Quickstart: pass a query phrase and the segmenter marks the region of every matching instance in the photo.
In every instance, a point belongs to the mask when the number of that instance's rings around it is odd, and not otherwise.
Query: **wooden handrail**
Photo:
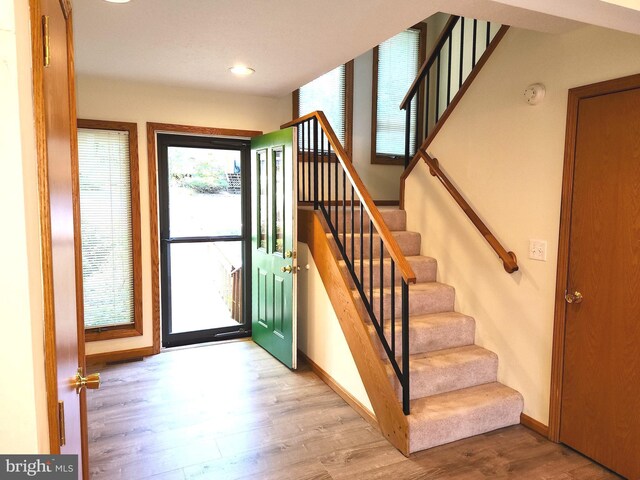
[[[437,177],[464,212],[497,254],[502,261],[504,268],[508,273],[512,273],[518,270],[517,258],[514,252],[506,250],[476,213],[465,199],[455,187],[440,168],[438,160],[429,156],[424,150],[420,149],[418,153],[429,167],[431,175]]]
[[[449,35],[461,17],[459,16],[451,15],[449,19],[442,31],[430,53],[424,61],[415,78],[408,90],[400,106],[400,110],[405,110],[410,100],[417,92],[422,81],[433,64],[435,62],[440,51],[446,42]]]
[[[345,151],[322,110],[316,111],[281,125],[281,129],[295,126],[315,117],[326,136],[350,182],[360,199],[361,205],[365,209],[388,251],[391,257],[395,262],[406,284],[416,284],[416,276],[411,266],[401,250],[395,238],[391,233],[383,219],[377,207],[352,164],[351,160]]]

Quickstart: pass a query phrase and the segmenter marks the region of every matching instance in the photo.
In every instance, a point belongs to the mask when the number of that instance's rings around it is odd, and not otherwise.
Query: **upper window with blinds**
[[[372,163],[404,164],[406,112],[399,108],[404,96],[414,80],[425,57],[426,25],[420,24],[402,32],[379,45],[374,50],[373,73],[372,138]],[[411,104],[410,153],[416,152],[416,138],[422,130],[422,110],[423,96],[419,95]]]
[[[347,153],[351,153],[351,143],[353,99],[353,60],[319,77],[294,92],[293,97],[293,114],[295,119],[318,110],[323,111],[340,142]]]
[[[128,123],[78,120],[78,172],[80,192],[81,239],[82,259],[82,278],[84,302],[84,320],[88,340],[105,338],[90,338],[92,334],[110,331],[121,331],[115,337],[141,334],[140,266],[140,220],[137,150],[137,125]]]

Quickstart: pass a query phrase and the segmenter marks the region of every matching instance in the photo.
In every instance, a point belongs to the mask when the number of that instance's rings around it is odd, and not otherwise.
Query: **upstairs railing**
[[[428,155],[427,148],[447,118],[458,103],[509,27],[457,16],[451,16],[428,57],[423,64],[399,108],[406,110],[405,144],[405,170],[401,177],[401,205],[404,206],[404,182],[421,157],[426,162],[432,175],[437,177],[502,261],[505,271],[512,273],[518,270],[517,259],[514,253],[505,249],[441,169],[437,160]],[[422,89],[424,92],[425,132],[416,132],[423,140],[412,160],[410,149],[411,123],[411,104]]]
[[[462,96],[509,27],[493,23],[456,16],[451,16],[427,58],[422,65],[400,106],[406,113],[405,142],[405,168],[410,166],[411,157],[414,152],[410,152],[411,118],[411,106],[414,99],[424,88],[424,128],[424,132],[417,132],[416,145],[422,144],[422,148],[426,148],[444,120]]]
[[[297,164],[298,198],[300,202],[307,202],[320,211],[328,226],[390,363],[401,385],[403,410],[406,415],[410,413],[409,346],[409,284],[416,282],[415,274],[353,166],[351,160],[344,150],[323,112],[317,111],[287,123],[282,128],[296,126],[298,134],[298,160]]]

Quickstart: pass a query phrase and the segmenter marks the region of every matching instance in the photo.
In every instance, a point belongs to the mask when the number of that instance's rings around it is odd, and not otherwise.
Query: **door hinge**
[[[42,23],[43,45],[43,63],[45,67],[49,67],[51,60],[50,44],[49,23],[49,16],[44,15],[42,18]]]
[[[58,401],[58,410],[59,432],[59,438],[60,446],[64,446],[66,444],[65,423],[64,401]]]

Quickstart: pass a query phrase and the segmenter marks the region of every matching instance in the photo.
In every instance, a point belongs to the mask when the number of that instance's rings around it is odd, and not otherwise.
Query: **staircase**
[[[437,260],[420,254],[420,233],[406,231],[406,212],[395,208],[380,208],[380,212],[413,269],[417,282],[410,286],[409,316],[411,405],[411,413],[408,417],[409,425],[409,452],[411,453],[507,426],[520,423],[520,417],[523,407],[523,398],[518,392],[497,382],[498,358],[496,354],[474,344],[475,332],[475,319],[454,310],[455,292],[454,287],[437,282]],[[332,245],[333,252],[357,300],[362,321],[367,324],[372,341],[378,350],[398,399],[401,400],[401,386],[388,360],[377,333],[364,307],[331,232],[326,228],[327,239]],[[380,288],[381,279],[383,286],[391,284],[390,269],[384,267],[381,278],[379,254],[374,251],[374,259],[370,260],[365,250],[363,264],[366,288],[372,286],[375,299],[381,295],[390,296],[389,288]],[[400,333],[394,335],[396,342],[396,352],[401,355]],[[351,222],[347,212],[347,222],[343,222],[339,212],[338,223],[345,223],[349,235]],[[386,337],[391,338],[390,326],[386,326]],[[356,257],[359,258],[359,244],[355,242]],[[378,303],[374,301],[374,310],[379,314]],[[400,276],[397,272],[396,284],[400,284]],[[388,319],[391,313],[388,309],[384,314]],[[383,306],[389,306],[392,302],[384,301]],[[356,271],[360,268],[359,262],[355,262]],[[401,305],[399,296],[394,305]],[[371,270],[374,277],[368,277]]]
[[[298,240],[308,245],[341,326],[375,413],[380,430],[393,445],[406,455],[432,447],[518,423],[523,409],[523,396],[497,381],[498,355],[475,344],[475,320],[455,310],[455,288],[437,281],[437,260],[421,255],[422,235],[407,230],[406,211],[395,208],[377,208],[323,112],[318,110],[281,126],[298,128],[298,202],[308,207],[299,209]],[[410,119],[411,105],[421,89],[425,89],[425,132],[414,132],[417,140],[424,139],[411,159],[410,147],[406,147],[406,169],[401,178],[401,207],[404,201],[404,181],[419,160],[423,159],[503,261],[505,269],[510,274],[518,269],[516,256],[502,247],[426,150],[442,125],[509,28],[486,24],[480,36],[479,21],[470,18],[471,52],[465,53],[465,19],[452,16],[409,90],[401,107],[407,111],[406,145],[412,136]],[[452,45],[455,34],[459,36],[458,74],[452,77]]]

